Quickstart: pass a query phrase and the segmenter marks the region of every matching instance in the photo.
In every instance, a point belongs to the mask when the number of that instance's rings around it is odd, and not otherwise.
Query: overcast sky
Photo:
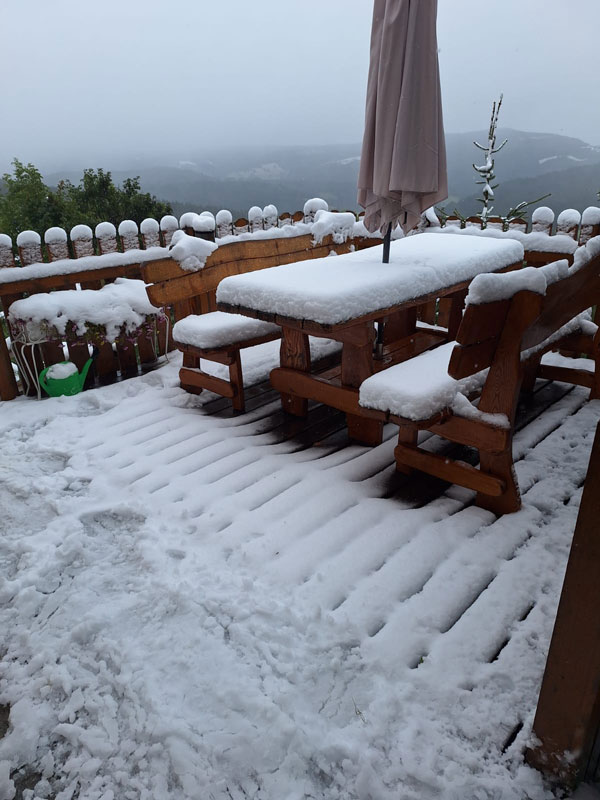
[[[124,155],[184,158],[198,150],[247,144],[320,144],[361,141],[372,7],[372,0],[171,0],[2,0],[0,168],[16,156],[45,168],[66,167],[73,158],[92,167]],[[600,84],[598,62],[600,19],[599,0],[439,0],[438,33],[446,132],[485,129],[493,100],[504,91],[501,126],[570,135],[600,146]]]

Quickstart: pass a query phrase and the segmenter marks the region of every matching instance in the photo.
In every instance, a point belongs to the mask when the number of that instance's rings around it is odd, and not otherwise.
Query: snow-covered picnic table
[[[479,274],[521,267],[524,253],[523,245],[515,241],[465,237],[458,235],[434,236],[426,234],[394,241],[392,245],[389,264],[381,263],[382,251],[380,247],[336,257],[286,265],[223,279],[217,290],[218,308],[272,322],[282,326],[281,368],[271,373],[272,384],[281,392],[284,409],[301,417],[306,414],[308,398],[346,411],[350,435],[366,443],[380,442],[382,423],[361,415],[357,400],[357,389],[365,379],[379,368],[411,357],[433,346],[452,339],[458,327],[465,293],[471,279]],[[310,374],[308,335],[335,339],[343,343],[341,372],[325,379]],[[417,326],[416,307],[439,297],[452,297],[453,305],[448,330],[434,330]],[[385,325],[383,359],[378,361],[373,357],[374,321],[383,321]]]

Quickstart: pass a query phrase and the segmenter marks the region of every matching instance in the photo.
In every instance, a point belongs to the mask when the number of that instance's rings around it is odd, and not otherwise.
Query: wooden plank
[[[504,326],[511,300],[503,300],[479,305],[468,305],[465,310],[456,340],[462,344],[471,344],[493,339],[497,340]]]
[[[400,363],[445,342],[448,335],[443,331],[435,331],[427,329],[417,329],[413,334],[403,339],[391,343],[384,347],[382,359],[374,359],[374,365],[375,371],[379,371],[393,364]]]
[[[234,388],[228,381],[208,374],[201,371],[182,367],[179,372],[180,381],[183,388],[187,388],[188,386],[195,387],[201,390],[206,389],[227,398],[234,398]]]
[[[141,364],[149,364],[154,363],[157,359],[157,354],[155,351],[153,343],[153,334],[151,333],[148,335],[140,335],[137,339],[137,344],[138,352]]]
[[[131,377],[138,374],[138,366],[134,342],[127,339],[123,340],[116,339],[116,348],[121,377]]]
[[[563,259],[567,259],[570,266],[573,262],[575,256],[571,253],[561,252],[553,252],[526,250],[524,256],[524,260],[527,266],[539,267]]]
[[[510,301],[502,301],[472,306],[468,306],[465,312],[466,324],[462,325],[457,335],[458,343],[451,355],[448,371],[450,376],[458,379],[466,377],[491,366],[496,357],[502,334],[508,330],[514,345],[513,350],[518,353],[521,348],[521,337],[528,324],[518,316],[526,309],[526,319],[532,322],[541,309],[541,295],[523,291],[516,293]],[[506,313],[502,306],[506,303]],[[490,312],[488,321],[486,313]]]
[[[527,349],[540,343],[579,313],[600,302],[600,255],[594,258],[581,269],[565,278],[554,283],[547,289],[539,316],[535,323],[526,332],[523,339],[523,348]]]
[[[590,371],[566,367],[541,364],[537,373],[538,378],[560,381],[586,387],[591,389],[594,384],[594,374]]]
[[[69,289],[76,283],[83,283],[87,281],[110,280],[120,277],[139,277],[139,264],[113,266],[92,270],[84,270],[65,274],[55,275],[38,278],[31,278],[23,279],[17,276],[12,281],[0,283],[0,297],[12,294],[25,292],[32,294],[57,289]]]
[[[464,462],[450,460],[445,456],[428,452],[400,443],[395,449],[394,453],[398,464],[402,467],[406,466],[423,471],[447,481],[492,496],[500,496],[504,489],[504,482],[493,475],[487,474]]]
[[[456,345],[453,350],[449,362],[448,371],[449,375],[457,380],[474,374],[481,370],[491,366],[497,346],[497,340],[493,339],[488,340],[472,344]]]
[[[452,415],[437,424],[428,425],[428,430],[458,444],[484,449],[489,452],[498,453],[504,451],[510,442],[510,430],[506,428],[494,427],[475,418],[468,418]]]
[[[0,400],[11,400],[18,396],[19,392],[10,357],[7,344],[2,331],[0,329]]]
[[[551,642],[532,731],[541,743],[525,753],[529,764],[569,785],[586,776],[590,756],[600,728],[600,607],[600,539],[597,528],[600,515],[600,425],[596,432]]]
[[[370,411],[359,406],[358,399],[358,388],[336,385],[325,378],[312,374],[304,373],[288,368],[275,368],[270,375],[271,386],[279,392],[286,392],[322,403],[345,413],[363,415],[367,417],[385,421],[386,416],[384,412]]]

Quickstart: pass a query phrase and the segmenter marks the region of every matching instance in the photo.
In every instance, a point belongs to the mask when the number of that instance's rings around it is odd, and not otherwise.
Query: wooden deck
[[[343,414],[314,404],[306,420],[289,417],[280,410],[279,398],[266,381],[246,388],[247,414],[234,414],[227,399],[188,396],[175,385],[175,364],[128,382],[144,389],[133,391],[123,384],[81,394],[63,413],[73,414],[73,440],[68,446],[90,473],[100,473],[73,503],[100,558],[112,546],[111,521],[122,520],[116,564],[130,575],[129,594],[150,570],[166,592],[178,570],[219,562],[234,595],[245,579],[248,593],[264,592],[265,609],[287,597],[289,617],[253,616],[250,623],[256,643],[231,635],[236,648],[256,650],[264,686],[302,696],[307,715],[350,736],[368,737],[373,725],[388,732],[380,769],[394,776],[400,797],[438,798],[441,775],[457,769],[469,776],[461,797],[477,797],[477,753],[482,747],[500,780],[511,780],[527,745],[562,580],[600,405],[587,400],[587,391],[541,380],[520,408],[515,439],[516,466],[524,500],[522,511],[499,518],[473,505],[473,493],[424,475],[405,476],[395,472],[393,454],[397,429],[386,425],[383,444],[370,448],[349,443]],[[260,769],[230,784],[216,799],[262,797]],[[142,537],[164,547],[160,564],[147,549],[142,572],[134,556],[144,517],[152,527]],[[453,756],[435,756],[436,764],[415,766],[415,761],[438,736],[453,742]],[[329,636],[334,636],[337,666],[324,676],[316,653],[329,646]],[[201,570],[195,584],[192,571],[185,573],[189,591],[207,592]],[[297,624],[298,651],[286,651],[287,632]],[[193,650],[176,656],[188,665],[184,673],[196,675]],[[167,727],[177,701],[170,693],[162,709]],[[34,440],[44,457],[44,428],[38,427]],[[453,448],[452,455],[474,462],[473,452]],[[310,612],[316,620],[308,633],[300,622]],[[286,680],[286,659],[293,659],[295,679]],[[111,493],[129,497],[129,511],[120,500],[111,505]],[[224,607],[215,611],[217,619],[238,613]],[[439,451],[442,441],[430,436],[429,446]]]

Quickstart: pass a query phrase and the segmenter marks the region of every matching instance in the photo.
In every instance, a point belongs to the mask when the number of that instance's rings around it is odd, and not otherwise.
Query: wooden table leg
[[[350,329],[343,337],[341,376],[342,385],[358,388],[364,380],[373,373],[373,343],[374,331],[372,323],[368,322]],[[346,416],[349,437],[361,443],[368,445],[381,444],[383,423],[360,415],[348,414]]]
[[[280,362],[281,366],[304,372],[310,372],[311,364],[309,341],[308,335],[294,329],[283,327],[280,351]],[[308,412],[308,400],[281,391],[281,400],[283,410],[296,416],[305,417]]]
[[[417,307],[412,307],[392,314],[387,318],[384,328],[384,344],[389,344],[409,336],[414,333],[416,329],[417,313]]]

